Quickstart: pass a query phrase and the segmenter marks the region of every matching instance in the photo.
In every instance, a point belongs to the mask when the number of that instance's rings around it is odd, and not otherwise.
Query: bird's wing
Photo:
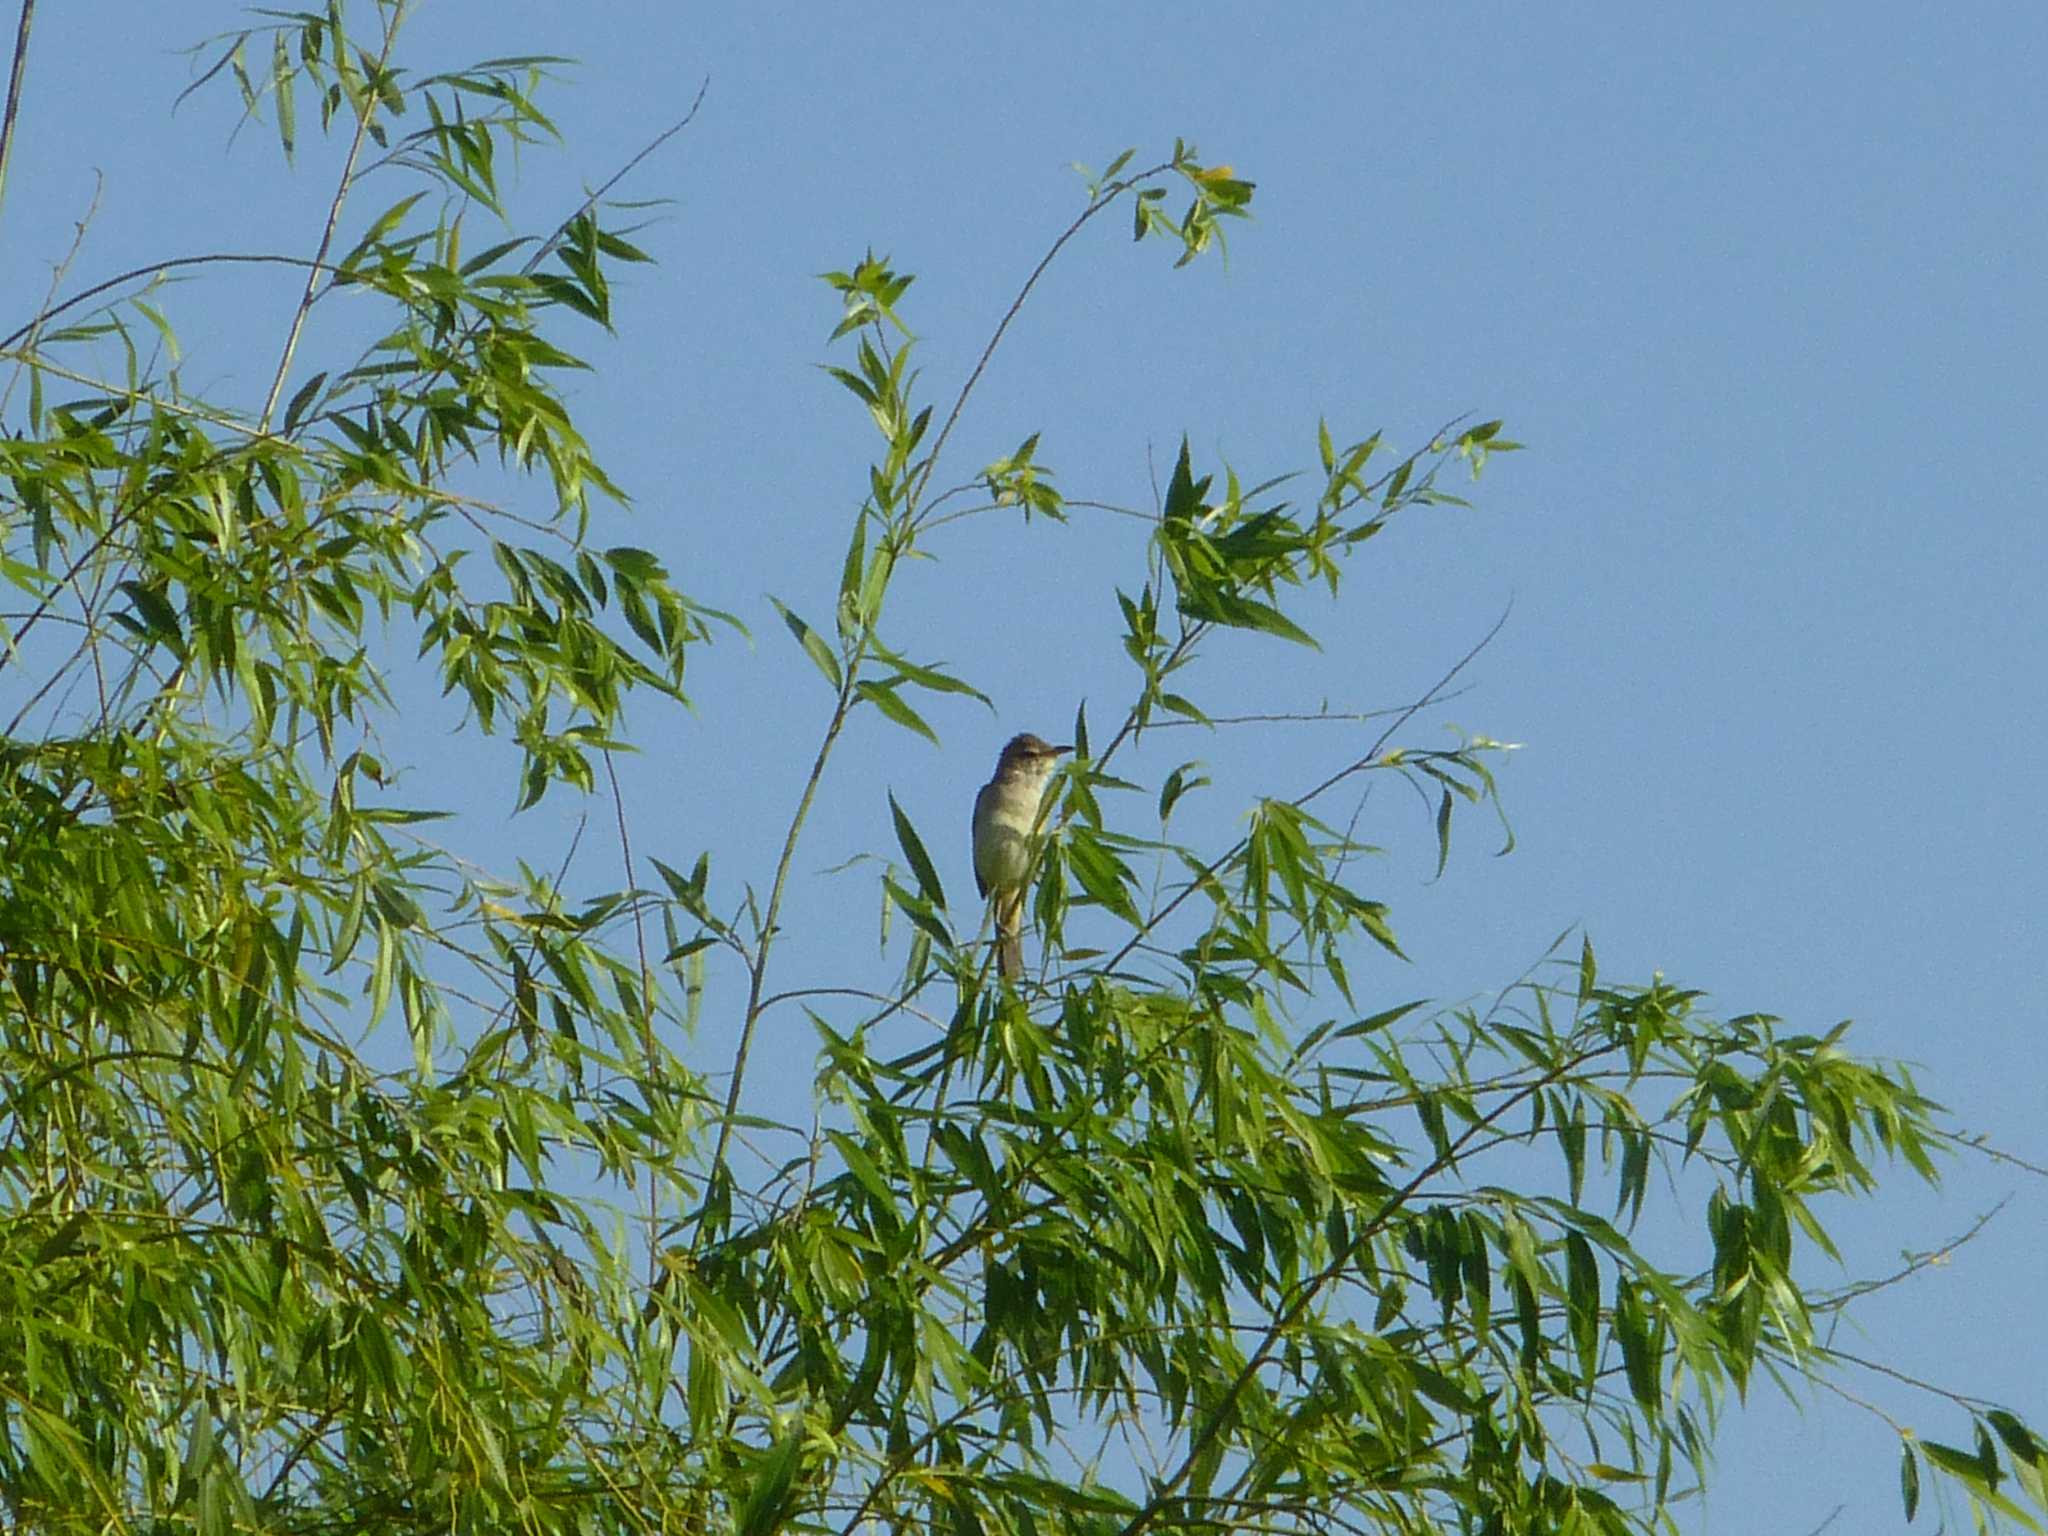
[[[983,872],[979,848],[975,846],[994,787],[992,782],[983,786],[977,793],[970,830],[971,859],[973,863],[978,895],[986,900],[989,888]]]

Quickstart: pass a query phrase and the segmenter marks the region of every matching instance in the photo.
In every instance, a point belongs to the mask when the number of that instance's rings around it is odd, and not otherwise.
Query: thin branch
[[[749,996],[737,1046],[722,1120],[707,1182],[707,1198],[725,1164],[751,1048],[762,1012],[767,962],[775,940],[780,908],[786,890],[798,840],[816,796],[832,748],[851,714],[854,680],[862,658],[858,652],[847,664],[838,700],[816,753],[787,832],[758,929],[759,940],[750,967]],[[862,650],[868,637],[862,635]]]
[[[1400,709],[1365,754],[1289,803],[1302,807],[1338,782],[1374,764],[1396,732],[1417,713],[1443,698],[1443,690],[1490,644],[1505,624],[1509,613],[1504,612],[1487,633],[1414,702]],[[1199,875],[1188,883],[1126,941],[1124,945],[1098,968],[1104,974],[1113,974],[1128,956],[1170,915],[1248,845],[1249,838],[1242,838],[1203,867]],[[1129,717],[1103,756],[1115,750],[1132,728]],[[1184,637],[1182,645],[1190,643],[1189,637]]]
[[[1305,806],[1337,783],[1374,765],[1391,739],[1413,716],[1442,699],[1444,688],[1487,648],[1503,629],[1512,613],[1513,605],[1511,600],[1500,616],[1483,636],[1421,697],[1395,714],[1394,718],[1364,755],[1345,768],[1333,774],[1292,802],[1297,806]]]
[[[1828,1297],[1811,1303],[1810,1310],[1816,1313],[1839,1310],[1861,1297],[1903,1282],[1925,1269],[1945,1264],[1954,1254],[1974,1239],[2010,1204],[2013,1197],[2009,1195],[1975,1219],[1966,1230],[1938,1248],[1926,1253],[1911,1255],[1904,1266],[1890,1275],[1855,1283]]]
[[[1415,705],[1403,705],[1353,712],[1335,712],[1324,709],[1313,713],[1301,712],[1260,713],[1228,716],[1212,715],[1202,720],[1177,717],[1151,720],[1147,725],[1148,731],[1172,728],[1256,724],[1362,723],[1389,718],[1400,720],[1412,717]],[[1449,692],[1436,691],[1425,701],[1429,704],[1440,704],[1464,696],[1475,686],[1469,685]]]
[[[1086,225],[1115,202],[1125,192],[1174,168],[1169,160],[1103,189],[1052,243],[1027,278],[999,322],[956,398],[925,462],[923,473],[905,501],[909,507],[916,507],[928,485],[947,442],[963,412],[967,402],[1006,333],[1047,269],[1062,250]]]
[[[350,191],[363,144],[381,102],[376,80],[365,76],[354,131],[314,260],[317,266],[323,265],[332,245]],[[266,433],[286,383],[297,345],[318,293],[319,272],[310,272],[291,321],[270,390],[258,419],[260,429]],[[387,72],[391,53],[405,16],[402,3],[391,10],[374,72],[379,78]]]
[[[2017,1168],[2023,1171],[2037,1176],[2048,1177],[2048,1167],[2032,1162],[1994,1146],[1981,1136],[1961,1137],[1951,1138],[1954,1145],[1985,1157],[1992,1161]]]
[[[586,214],[615,186],[656,150],[689,125],[697,115],[708,89],[710,78],[706,75],[687,113],[679,120],[654,138],[589,195],[538,248],[522,269],[523,274],[530,275],[559,244],[572,225]]]
[[[632,920],[639,970],[637,1009],[643,1056],[642,1070],[651,1086],[655,1076],[656,1044],[653,1031],[653,979],[647,956],[644,914],[637,899],[632,905]],[[622,792],[616,773],[613,749],[608,747],[603,749],[603,760],[611,790],[627,890],[637,890],[638,886]],[[659,1277],[659,1216],[660,1180],[649,1179],[647,1193],[647,1283],[651,1287]]]
[[[941,1031],[947,1027],[945,1021],[912,1005],[909,1000],[914,992],[896,996],[855,987],[832,986],[791,989],[764,997],[759,1006],[763,1012],[782,1003],[809,997],[841,996],[880,1004],[883,1011],[860,1022],[861,1029],[868,1029],[897,1013],[905,1013]]]
[[[75,224],[73,240],[65,255],[53,268],[51,282],[45,296],[44,304],[47,309],[81,250],[90,225],[97,213],[104,186],[104,175],[95,171],[95,188],[86,212]],[[11,401],[13,390],[29,361],[27,356],[16,358],[16,364],[4,390],[0,390],[0,417],[4,415]],[[35,342],[33,328],[29,340],[29,353],[33,354]]]
[[[35,0],[22,0],[15,47],[4,111],[0,113],[0,203],[4,203],[4,195],[19,108]]]
[[[239,253],[209,253],[200,255],[170,258],[130,269],[93,285],[53,307],[45,308],[0,341],[0,350],[13,347],[53,319],[80,304],[131,281],[175,268],[216,263],[231,264],[277,264],[311,269],[315,272],[334,269],[308,258],[273,254]]]

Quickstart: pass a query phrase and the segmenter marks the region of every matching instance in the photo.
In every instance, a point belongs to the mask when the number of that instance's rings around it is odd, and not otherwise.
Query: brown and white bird
[[[1001,750],[993,776],[976,796],[972,824],[973,861],[979,893],[993,903],[999,975],[1014,980],[1022,975],[1023,908],[1043,835],[1039,816],[1045,788],[1059,756],[1072,750],[1071,746],[1055,746],[1028,732],[1013,737]]]

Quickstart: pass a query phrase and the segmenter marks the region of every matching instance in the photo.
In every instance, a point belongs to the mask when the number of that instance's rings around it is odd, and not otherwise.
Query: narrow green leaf
[[[140,622],[132,626],[142,635],[177,650],[182,648],[183,639],[176,610],[159,587],[131,580],[121,582],[118,589],[129,597],[140,616]]]
[[[1168,523],[1184,523],[1192,520],[1202,509],[1202,498],[1210,483],[1209,477],[1196,483],[1192,475],[1188,439],[1184,436],[1163,505],[1162,520]]]
[[[887,939],[889,910],[891,906],[903,912],[920,932],[933,943],[948,951],[955,947],[955,939],[938,912],[924,896],[905,890],[892,877],[884,875],[882,883],[886,900],[883,909],[883,942]]]
[[[1338,1029],[1333,1033],[1333,1038],[1352,1038],[1381,1030],[1423,1005],[1426,1000],[1418,999],[1380,1012]]]
[[[280,31],[274,36],[273,69],[273,104],[282,150],[288,162],[293,158],[296,144],[296,120],[293,95],[294,72],[284,32]]]
[[[767,1536],[781,1527],[803,1448],[805,1436],[800,1422],[792,1422],[758,1464],[756,1474],[738,1513],[739,1536]]]
[[[771,595],[769,599],[794,637],[836,692],[843,688],[843,674],[839,659],[819,634],[796,614]]]
[[[1582,1233],[1575,1230],[1566,1233],[1567,1307],[1570,1333],[1578,1355],[1582,1374],[1589,1388],[1596,1379],[1599,1329],[1599,1294],[1597,1265],[1591,1245]]]
[[[1066,844],[1066,862],[1085,892],[1097,903],[1132,925],[1138,925],[1141,920],[1127,888],[1129,873],[1101,841],[1092,834],[1076,825]]]
[[[1163,823],[1168,821],[1179,800],[1195,789],[1206,786],[1212,782],[1208,777],[1194,772],[1200,765],[1198,760],[1191,760],[1178,766],[1170,772],[1161,788],[1158,804],[1159,819]]]
[[[947,904],[939,876],[913,825],[898,803],[892,791],[889,795],[889,802],[898,840],[923,895],[934,907],[943,910]]]
[[[859,697],[872,704],[888,719],[923,736],[935,745],[939,745],[939,739],[926,722],[886,684],[863,680],[855,683],[855,690]]]

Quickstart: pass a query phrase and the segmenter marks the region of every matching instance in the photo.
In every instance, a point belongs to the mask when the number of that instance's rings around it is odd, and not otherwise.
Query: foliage
[[[1714,1415],[1759,1374],[1821,1380],[1839,1366],[1822,1330],[1849,1297],[1801,1278],[1829,1244],[1830,1197],[1871,1196],[1897,1167],[1931,1180],[1951,1132],[1906,1074],[1760,1016],[1717,1021],[1690,989],[1602,977],[1589,942],[1479,1010],[1356,996],[1359,955],[1399,950],[1387,908],[1364,892],[1346,790],[1392,773],[1430,794],[1441,871],[1460,808],[1493,802],[1499,743],[1399,744],[1426,695],[1364,754],[1250,805],[1244,835],[1220,848],[1180,842],[1174,815],[1206,782],[1193,762],[1141,784],[1118,761],[1159,720],[1208,721],[1197,679],[1243,632],[1312,646],[1298,595],[1325,588],[1394,516],[1449,499],[1443,471],[1511,448],[1495,422],[1451,428],[1409,455],[1320,431],[1305,493],[1179,458],[1119,604],[1132,694],[1106,741],[1080,718],[1036,895],[1046,968],[1019,990],[993,981],[984,945],[960,932],[915,822],[898,806],[885,897],[905,921],[900,983],[887,995],[814,998],[819,1119],[788,1163],[756,1178],[737,1157],[755,1041],[803,826],[845,726],[862,709],[928,737],[920,694],[979,694],[885,624],[894,576],[957,519],[1003,507],[1068,515],[1037,435],[953,491],[934,479],[979,367],[940,419],[918,393],[903,274],[871,255],[827,278],[839,301],[832,369],[880,434],[823,622],[776,607],[827,686],[813,768],[774,867],[752,882],[652,863],[658,882],[574,901],[550,875],[487,873],[428,839],[434,812],[394,803],[377,745],[422,667],[520,757],[520,804],[597,789],[631,694],[682,699],[687,660],[726,618],[679,592],[654,554],[596,537],[622,499],[577,431],[560,389],[578,324],[612,324],[609,270],[644,258],[595,197],[552,232],[473,247],[472,223],[505,218],[496,169],[508,147],[549,139],[536,58],[418,77],[397,64],[404,5],[370,7],[365,33],[338,2],[227,38],[204,61],[298,154],[302,101],[344,159],[333,211],[306,278],[263,399],[188,393],[152,267],[50,306],[4,341],[23,393],[1,450],[10,613],[0,767],[0,1501],[19,1530],[1150,1530],[1625,1531],[1675,1529],[1677,1503],[1705,1477]],[[1147,170],[1114,161],[1045,260],[1119,202],[1184,265],[1218,244],[1254,187],[1181,144]],[[2043,1507],[2041,1445],[2014,1415],[1970,1407],[1971,1449],[1905,1441],[1907,1513],[1929,1469],[1987,1514]],[[745,984],[732,1069],[720,1086],[680,1049],[710,966]],[[341,294],[377,301],[382,327],[309,372],[296,356],[311,314]],[[884,1057],[874,1027],[907,1009],[939,1020],[929,1046]]]

